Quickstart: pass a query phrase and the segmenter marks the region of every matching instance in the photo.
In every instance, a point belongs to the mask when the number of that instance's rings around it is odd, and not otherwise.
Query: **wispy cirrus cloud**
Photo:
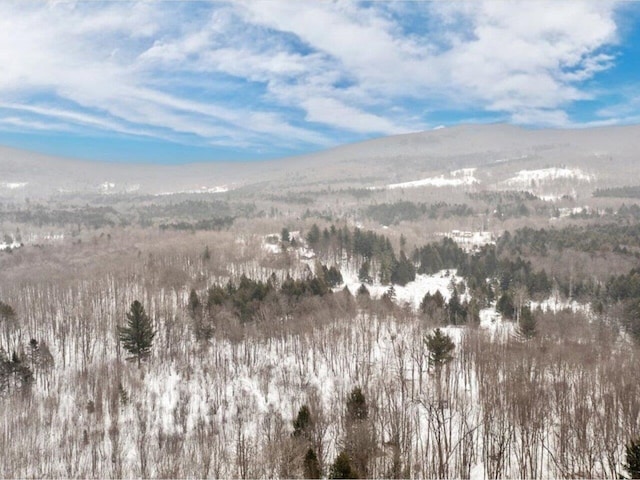
[[[365,2],[251,2],[216,3],[188,2],[16,2],[0,2],[0,127],[42,132],[49,123],[54,131],[86,129],[187,144],[234,147],[249,152],[256,149],[303,151],[354,139],[420,130],[443,123],[437,112],[456,112],[461,119],[485,112],[511,122],[532,125],[571,125],[579,122],[569,111],[572,104],[593,100],[598,94],[588,83],[616,65],[616,46],[622,42],[616,22],[616,4],[607,2]]]

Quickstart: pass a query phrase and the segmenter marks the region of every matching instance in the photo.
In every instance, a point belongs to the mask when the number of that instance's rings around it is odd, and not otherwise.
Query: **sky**
[[[411,1],[393,2],[240,0],[235,2],[143,1],[4,1],[0,2],[0,144],[67,157],[126,162],[178,163],[215,160],[258,160],[307,153],[372,138],[464,124],[503,122],[535,128],[572,128],[640,123],[640,3],[599,1]]]

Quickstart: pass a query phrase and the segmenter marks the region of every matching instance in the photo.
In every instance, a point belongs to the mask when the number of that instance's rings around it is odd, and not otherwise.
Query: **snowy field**
[[[233,188],[226,185],[221,185],[212,187],[206,186],[202,186],[198,189],[194,189],[177,191],[170,191],[153,194],[156,196],[165,196],[181,194],[192,194],[215,193],[223,193],[227,192]]]
[[[563,168],[553,167],[551,168],[532,170],[521,170],[513,177],[503,182],[506,186],[518,188],[529,188],[532,184],[540,185],[561,180],[568,180],[580,182],[590,182],[596,179],[593,175],[588,174],[577,168]]]
[[[448,174],[450,175],[442,175],[435,177],[430,177],[418,180],[392,184],[385,186],[388,189],[413,188],[425,186],[444,187],[472,185],[480,182],[475,177],[474,175],[476,168],[468,168],[453,171]]]
[[[443,270],[433,275],[417,274],[415,280],[406,284],[405,286],[394,285],[395,295],[395,301],[399,306],[408,305],[415,311],[417,311],[424,296],[428,293],[433,294],[439,291],[446,302],[450,299],[452,291],[452,285],[457,285],[464,282],[463,278],[456,275],[456,269],[450,270]],[[334,290],[339,291],[346,286],[353,295],[356,295],[358,290],[363,283],[359,281],[357,273],[354,268],[342,268],[341,272],[345,283]],[[378,282],[373,283],[365,282],[364,284],[367,288],[372,298],[381,298],[385,293],[389,291],[390,285],[382,285]],[[461,295],[461,302],[468,299],[466,295]]]
[[[2,188],[10,190],[14,190],[23,188],[27,186],[29,182],[0,182],[0,188]]]

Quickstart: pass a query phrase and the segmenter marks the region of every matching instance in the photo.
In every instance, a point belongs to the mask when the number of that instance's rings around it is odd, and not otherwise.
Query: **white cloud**
[[[331,137],[320,125],[361,134],[390,134],[428,128],[430,119],[417,117],[411,107],[397,108],[398,104],[420,103],[420,111],[438,109],[488,111],[507,116],[512,122],[541,125],[568,125],[572,123],[564,108],[572,102],[595,96],[582,83],[615,63],[615,55],[607,49],[618,42],[613,2],[475,2],[391,3],[244,1],[228,4],[202,4],[186,2],[87,2],[32,3],[0,2],[0,102],[15,113],[5,117],[4,125],[43,127],[46,119],[126,134],[161,137],[186,142],[191,136],[207,143],[258,146],[272,143],[328,145]],[[406,27],[403,15],[426,19],[423,26]],[[17,116],[18,111],[36,118]]]
[[[291,145],[300,143],[327,144],[328,138],[311,130],[294,126],[278,114],[248,105],[228,107],[182,95],[175,95],[145,85],[154,82],[158,68],[147,68],[144,52],[153,52],[152,36],[161,23],[165,32],[173,30],[172,17],[146,4],[135,4],[132,12],[129,4],[111,3],[103,10],[88,3],[73,4],[31,4],[24,10],[21,4],[3,3],[0,7],[0,61],[4,68],[0,80],[0,99],[4,107],[120,133],[160,137],[175,140],[175,134],[192,135],[219,144],[224,137],[231,144],[247,146],[265,144],[274,140]],[[29,104],[31,96],[44,96],[48,105]],[[55,102],[63,103],[64,107],[50,107]]]
[[[379,116],[362,111],[344,104],[334,99],[328,98],[310,98],[303,101],[302,105],[307,112],[307,120],[313,122],[317,122],[329,124],[348,130],[364,133],[374,132],[391,133],[407,133],[407,130],[398,127],[386,119]]]
[[[541,109],[520,109],[512,115],[512,120],[516,123],[542,126],[559,127],[568,127],[573,126],[567,113],[562,110],[556,109],[545,110]]]
[[[303,2],[245,2],[241,10],[246,19],[276,30],[293,34],[317,51],[326,54],[334,62],[327,62],[325,69],[332,69],[336,75],[354,80],[349,92],[352,106],[355,100],[363,104],[363,98],[384,99],[413,97],[440,107],[475,108],[507,113],[514,122],[551,118],[550,111],[556,111],[573,102],[590,98],[591,94],[581,88],[579,83],[612,66],[614,57],[601,49],[617,42],[613,3],[532,1],[528,2],[435,2],[426,4],[430,16],[441,19],[444,30],[425,29],[426,33],[404,34],[397,23],[389,19],[384,5],[364,8],[349,2],[321,2],[310,4]],[[331,89],[329,84],[320,85],[307,82],[299,85],[298,102],[303,108],[311,103],[303,97],[327,96],[331,95],[345,103],[346,97],[340,89]],[[411,4],[412,9],[422,8],[425,4]],[[562,115],[553,113],[556,122]]]

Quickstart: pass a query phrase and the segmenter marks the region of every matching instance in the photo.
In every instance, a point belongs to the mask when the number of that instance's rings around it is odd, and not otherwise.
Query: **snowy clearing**
[[[451,270],[443,270],[433,275],[417,274],[415,280],[406,284],[405,286],[393,285],[395,292],[395,300],[398,305],[409,304],[413,310],[418,310],[422,300],[427,293],[433,294],[438,290],[447,302],[450,299],[452,282],[456,284],[463,282],[463,278],[456,275],[456,270]],[[341,271],[344,281],[342,285],[334,290],[341,290],[346,286],[353,295],[356,295],[358,289],[364,282],[359,281],[357,273],[354,269],[349,269],[343,268]],[[377,282],[372,283],[364,283],[367,288],[372,298],[380,298],[390,289],[391,285],[383,285]],[[463,301],[468,299],[466,295],[460,295]]]
[[[476,250],[485,245],[495,244],[495,239],[492,232],[484,231],[467,231],[453,230],[448,233],[442,233],[441,235],[452,239],[464,250],[468,252]]]
[[[472,185],[480,182],[474,177],[475,168],[467,168],[450,172],[449,176],[442,175],[435,177],[430,177],[418,180],[393,184],[387,185],[386,189],[412,188],[426,186],[442,187],[455,186]]]
[[[113,182],[106,181],[99,185],[99,193],[106,195],[120,193],[132,193],[138,191],[140,188],[140,184],[135,184],[129,185],[127,184],[123,185],[119,185]],[[59,189],[63,193],[69,193],[63,191]]]
[[[532,170],[521,170],[513,177],[501,183],[511,187],[528,187],[533,184],[550,183],[559,180],[573,180],[581,182],[590,182],[595,179],[595,175],[587,174],[577,168],[574,169],[553,167],[551,168]]]
[[[28,184],[28,182],[0,182],[0,188],[3,188],[11,190],[20,189],[26,187]]]
[[[545,312],[549,312],[556,313],[561,311],[568,310],[574,313],[579,312],[583,313],[588,316],[592,313],[591,305],[567,299],[561,297],[560,293],[556,291],[551,294],[550,297],[542,301],[531,301],[531,309],[539,309]]]
[[[163,192],[155,194],[155,196],[163,196],[183,194],[194,194],[217,193],[224,193],[234,189],[226,185],[225,185],[211,187],[203,186],[198,189],[196,189],[177,191]]]
[[[1,242],[0,245],[0,251],[4,250],[11,249],[11,250],[19,248],[23,246],[22,243],[18,242],[14,240],[13,242],[9,243],[5,242]]]

